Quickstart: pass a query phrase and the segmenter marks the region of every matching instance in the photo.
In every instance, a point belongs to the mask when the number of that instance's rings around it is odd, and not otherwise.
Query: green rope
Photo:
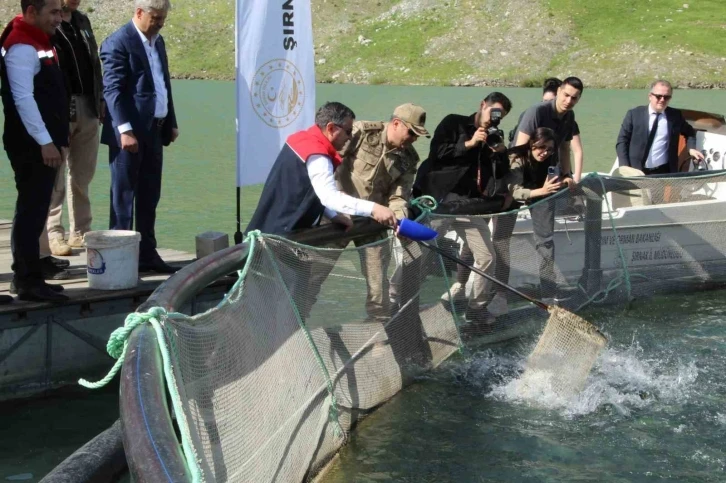
[[[422,215],[419,217],[430,214],[433,211],[437,209],[438,205],[437,201],[433,197],[426,195],[420,197],[411,199],[408,204],[419,209],[422,211]]]
[[[345,440],[347,439],[345,433],[339,420],[339,415],[338,404],[333,385],[329,372],[315,343],[310,333],[299,312],[297,305],[292,296],[285,283],[276,260],[270,248],[267,244],[262,244],[266,252],[292,308],[299,326],[307,340],[324,377],[330,400],[329,421],[334,422],[334,433],[336,437],[341,437]],[[253,236],[262,238],[262,235],[258,232]],[[254,234],[251,231],[250,235]],[[289,242],[289,240],[284,241]]]
[[[261,237],[261,232],[258,230],[253,230],[246,235],[244,242],[249,243],[249,247],[243,268],[238,271],[238,279],[217,305],[216,306],[217,310],[231,301],[230,298],[232,294],[237,294],[236,302],[242,295],[241,291],[237,293],[238,289],[245,279],[252,263],[253,258],[253,254],[255,251],[257,238]]]
[[[96,382],[91,382],[84,379],[79,379],[78,383],[82,386],[91,389],[97,389],[105,386],[111,381],[122,367],[128,344],[128,338],[132,332],[136,327],[166,314],[166,310],[160,307],[155,307],[144,313],[133,312],[127,316],[123,326],[116,329],[112,333],[107,344],[107,352],[112,358],[117,359],[115,364],[104,378]]]

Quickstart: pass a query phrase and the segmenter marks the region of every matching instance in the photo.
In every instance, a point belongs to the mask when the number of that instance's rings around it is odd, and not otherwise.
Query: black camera
[[[503,143],[504,136],[504,132],[498,127],[503,116],[501,108],[492,108],[490,111],[490,125],[487,130],[487,137],[486,142],[489,147],[493,148]]]

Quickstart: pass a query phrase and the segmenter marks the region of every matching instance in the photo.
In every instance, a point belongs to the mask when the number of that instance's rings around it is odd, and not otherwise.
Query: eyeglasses
[[[535,150],[542,151],[545,153],[550,153],[548,154],[554,153],[555,149],[554,147],[546,146],[532,146],[532,149]]]
[[[348,129],[345,129],[345,127],[339,124],[334,123],[334,125],[338,127],[345,132],[348,137],[351,137],[352,135],[353,130],[352,127]]]
[[[408,135],[411,137],[419,137],[419,134],[418,134],[414,131],[412,129],[408,129]]]
[[[649,94],[653,96],[658,100],[658,101],[663,100],[669,101],[672,97],[671,95],[662,95],[651,93]]]

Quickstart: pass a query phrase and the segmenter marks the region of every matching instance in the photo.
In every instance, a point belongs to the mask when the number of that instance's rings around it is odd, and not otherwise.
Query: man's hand
[[[569,177],[565,177],[562,181],[561,184],[563,184],[567,186],[570,190],[570,191],[574,191],[576,186],[576,183],[573,178]]]
[[[134,154],[138,152],[138,142],[135,136],[132,131],[128,131],[120,135],[121,145],[121,149],[129,152]]]
[[[171,137],[171,141],[172,143],[175,142],[179,135],[179,129],[177,128],[172,128]]]
[[[704,161],[705,159],[703,153],[696,149],[690,149],[689,152],[690,156],[700,161]]]
[[[41,146],[41,152],[44,164],[49,167],[54,168],[60,167],[63,161],[63,158],[61,154],[54,144],[52,142]]]
[[[465,149],[471,149],[477,146],[486,141],[487,137],[486,129],[482,127],[479,127],[471,139],[465,142]]]
[[[371,216],[374,220],[383,225],[395,228],[397,224],[397,220],[394,212],[389,208],[376,203],[373,208]]]
[[[331,221],[345,226],[345,231],[347,231],[353,227],[353,220],[349,215],[341,213],[337,213],[334,217],[331,218]]]

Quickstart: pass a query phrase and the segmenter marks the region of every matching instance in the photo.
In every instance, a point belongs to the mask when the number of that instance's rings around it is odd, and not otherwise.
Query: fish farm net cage
[[[332,238],[303,241],[251,232],[243,243],[196,262],[172,277],[115,336],[116,356],[124,343],[121,401],[124,442],[131,469],[138,481],[155,481],[154,471],[163,476],[178,472],[173,481],[296,482],[312,479],[347,440],[354,425],[416,378],[472,344],[493,343],[541,330],[549,313],[455,265],[415,241],[400,239],[378,227],[360,235],[339,232]],[[609,305],[621,310],[635,298],[662,292],[720,287],[726,277],[726,248],[724,172],[673,177],[619,178],[592,174],[575,187],[516,211],[490,216],[475,215],[476,203],[436,207],[418,199],[419,221],[440,233],[432,243],[534,297],[581,315],[593,306]],[[219,304],[194,317],[173,311],[194,292],[187,281],[198,276],[203,284],[230,271],[239,268],[237,281]],[[161,383],[151,387],[145,377]],[[165,390],[171,403],[166,410]],[[175,301],[168,298],[173,286]]]

